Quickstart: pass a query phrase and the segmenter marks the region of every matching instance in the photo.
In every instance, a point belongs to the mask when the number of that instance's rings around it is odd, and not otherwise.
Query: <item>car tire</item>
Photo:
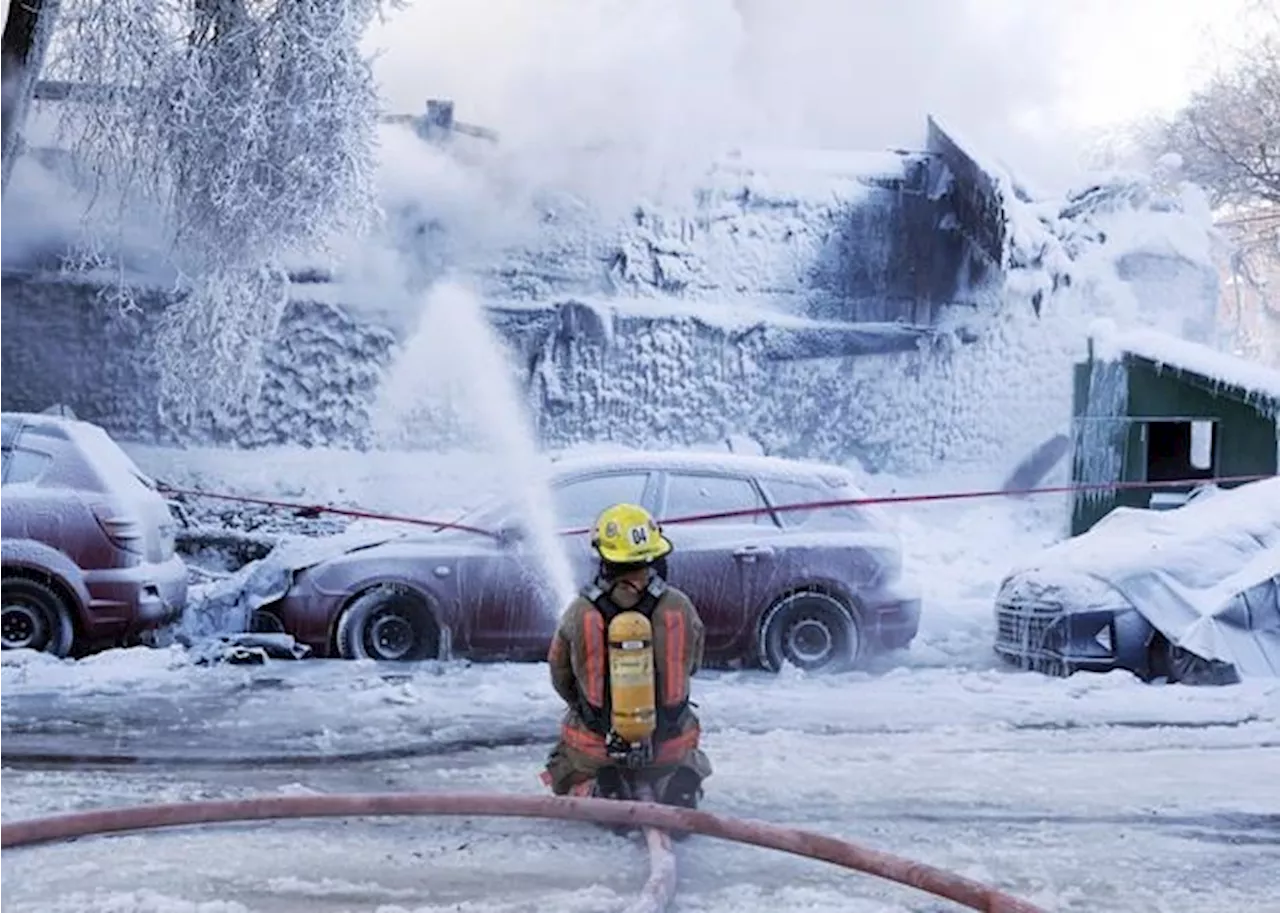
[[[3,649],[34,649],[59,657],[66,657],[72,650],[75,632],[70,611],[61,595],[47,584],[25,577],[9,577],[0,582],[0,627]]]
[[[345,659],[371,659],[383,661],[414,661],[437,658],[439,649],[440,637],[438,626],[424,597],[409,588],[393,585],[384,585],[368,590],[351,601],[340,617],[336,633],[336,644],[339,655]]]
[[[778,672],[788,663],[806,671],[843,671],[856,667],[866,652],[866,638],[856,612],[831,595],[820,592],[806,591],[791,594],[777,601],[764,615],[759,642],[759,660],[768,671]]]
[[[1176,684],[1218,686],[1238,684],[1241,680],[1233,665],[1215,660],[1206,660],[1170,643],[1166,639],[1164,660],[1168,684]]]
[[[268,634],[287,634],[285,626],[280,616],[275,612],[265,609],[258,609],[253,611],[250,617],[249,631],[253,633]]]

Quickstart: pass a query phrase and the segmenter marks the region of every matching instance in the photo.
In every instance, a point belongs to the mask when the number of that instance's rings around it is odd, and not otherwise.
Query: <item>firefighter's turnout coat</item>
[[[548,660],[553,687],[567,705],[562,723],[560,740],[549,760],[544,778],[558,795],[587,793],[599,769],[613,764],[606,747],[610,716],[608,686],[607,627],[613,615],[620,611],[640,611],[651,620],[657,716],[652,765],[644,774],[651,781],[663,780],[681,766],[692,768],[702,780],[712,772],[708,758],[699,748],[700,724],[689,703],[690,679],[703,663],[704,625],[688,596],[654,575],[639,605],[625,610],[613,605],[600,581],[585,588],[563,614],[549,650]]]

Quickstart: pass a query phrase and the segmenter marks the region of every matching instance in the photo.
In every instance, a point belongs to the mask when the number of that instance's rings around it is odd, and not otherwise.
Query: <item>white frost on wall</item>
[[[602,295],[644,299],[724,300],[742,296],[764,299],[774,306],[801,308],[791,300],[807,294],[823,248],[847,221],[851,209],[872,191],[867,180],[902,174],[902,157],[895,154],[808,154],[763,150],[729,155],[708,165],[697,182],[656,199],[637,199],[624,217],[616,218],[587,200],[557,188],[541,188],[522,197],[519,211],[507,215],[508,221],[536,223],[536,231],[526,231],[515,243],[508,243],[514,233],[508,229],[486,262],[470,261],[490,297],[543,300],[562,295]]]
[[[1088,399],[1073,431],[1078,438],[1074,451],[1078,456],[1076,478],[1083,484],[1106,485],[1122,479],[1128,423],[1123,418],[1127,413],[1128,384],[1126,370],[1121,362],[1096,357],[1090,364]],[[1081,492],[1085,503],[1092,505],[1112,497],[1112,492],[1100,487]]]
[[[449,270],[469,274],[489,301],[548,315],[521,323],[493,312],[515,350],[513,372],[529,390],[545,443],[560,444],[627,439],[662,445],[698,443],[739,432],[752,434],[776,451],[840,459],[855,457],[882,471],[916,472],[965,463],[1007,468],[1025,451],[1071,427],[1072,366],[1085,358],[1089,324],[1097,317],[1182,331],[1214,306],[1194,287],[1188,299],[1154,306],[1141,277],[1123,263],[1175,262],[1195,276],[1207,274],[1208,225],[1189,190],[1168,194],[1139,179],[1113,179],[1067,199],[1029,200],[999,171],[1010,223],[1006,282],[978,307],[957,307],[944,317],[939,335],[914,353],[772,362],[752,342],[752,327],[817,329],[821,323],[801,316],[813,292],[813,269],[859,204],[891,195],[873,184],[903,170],[901,155],[761,150],[722,158],[702,170],[702,181],[618,212],[554,187],[519,185],[518,167],[495,156],[452,157],[415,141],[396,145],[383,166],[419,181],[389,181],[402,195],[386,194],[389,236],[348,256],[338,283],[297,287],[295,297],[339,304],[354,318],[350,341],[335,337],[307,364],[273,365],[286,383],[268,387],[275,398],[250,425],[265,430],[239,442],[261,444],[291,439],[296,423],[275,421],[281,409],[323,432],[313,443],[364,444],[365,380],[384,371],[386,352],[355,343],[362,326],[408,339],[423,292]],[[597,316],[556,336],[538,327],[555,321],[549,307],[572,299]],[[459,436],[439,426],[405,429],[425,447],[455,441]]]

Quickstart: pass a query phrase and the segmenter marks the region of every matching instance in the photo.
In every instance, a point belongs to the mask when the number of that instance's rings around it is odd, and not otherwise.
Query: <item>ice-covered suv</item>
[[[6,413],[0,416],[3,459],[0,547],[2,551],[2,612],[0,626],[3,649],[29,648],[61,655],[128,642],[141,632],[161,625],[180,614],[187,598],[187,570],[174,548],[175,520],[155,486],[101,427],[86,422],[42,414]]]

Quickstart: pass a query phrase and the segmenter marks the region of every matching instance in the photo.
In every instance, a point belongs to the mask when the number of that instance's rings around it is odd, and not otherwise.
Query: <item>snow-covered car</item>
[[[889,519],[871,505],[779,512],[776,507],[865,497],[848,471],[832,466],[756,456],[678,452],[623,452],[551,462],[550,487],[560,531],[580,530],[561,536],[577,585],[592,578],[597,564],[585,530],[603,508],[620,501],[642,504],[661,519],[751,509],[759,513],[668,526],[667,531],[677,548],[667,561],[668,580],[691,595],[706,624],[708,660],[743,661],[776,670],[786,663],[809,669],[851,666],[882,649],[906,647],[918,631],[921,604],[918,589],[902,576],[901,542]],[[543,659],[562,606],[551,596],[534,547],[512,503],[498,498],[457,519],[459,523],[496,533],[492,537],[456,529],[313,541],[276,549],[241,584],[236,609],[259,631],[284,631],[310,647],[315,655],[396,660],[454,655],[475,658]]]
[[[1117,508],[1083,535],[1053,545],[1005,578],[996,598],[996,653],[1019,667],[1060,675],[1081,671],[1128,670],[1147,680],[1160,678],[1191,683],[1226,683],[1249,675],[1280,676],[1280,477],[1228,489],[1204,488],[1182,506],[1169,510]]]
[[[179,615],[187,599],[187,569],[174,547],[176,523],[164,498],[117,444],[96,424],[49,415],[5,412],[2,417],[3,482],[2,515],[2,648],[29,648],[64,656],[75,650],[122,643]]]

